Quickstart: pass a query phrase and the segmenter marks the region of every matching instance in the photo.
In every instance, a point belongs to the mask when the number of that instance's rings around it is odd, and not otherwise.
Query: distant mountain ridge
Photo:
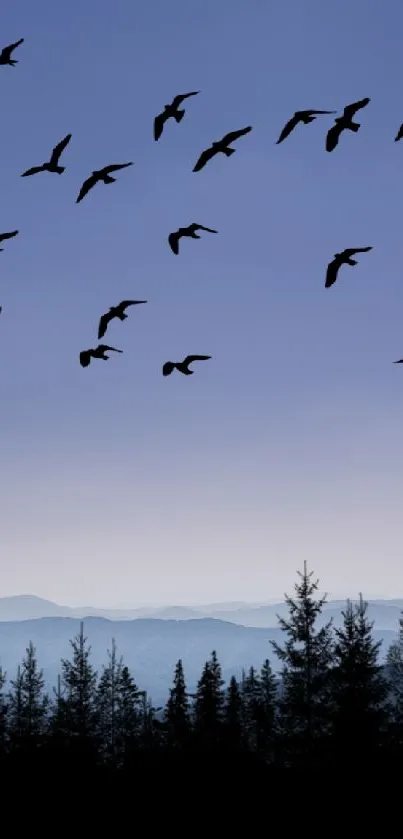
[[[93,617],[105,618],[114,621],[138,620],[144,618],[157,618],[163,620],[177,620],[181,621],[200,620],[208,617],[247,627],[265,628],[278,627],[277,614],[283,617],[289,612],[285,602],[267,602],[255,603],[239,602],[205,604],[196,608],[180,606],[124,608],[116,609],[111,608],[77,607],[62,606],[34,595],[18,595],[0,598],[0,622],[11,621],[28,621],[48,617],[82,618]],[[375,599],[369,601],[368,614],[376,629],[388,629],[397,631],[399,618],[403,609],[403,598],[394,599]],[[321,624],[332,618],[335,626],[340,626],[342,619],[341,613],[345,606],[345,600],[331,600],[323,606],[323,613],[320,619]]]

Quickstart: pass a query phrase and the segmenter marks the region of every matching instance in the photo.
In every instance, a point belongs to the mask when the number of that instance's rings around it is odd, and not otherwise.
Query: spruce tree
[[[255,668],[251,666],[247,674],[243,674],[242,687],[243,717],[243,727],[246,740],[249,750],[255,753],[257,752],[258,744],[261,703],[261,688],[259,676]]]
[[[269,762],[274,762],[275,758],[276,728],[276,718],[278,687],[278,681],[273,673],[269,659],[266,659],[263,664],[259,676],[259,682],[260,688],[259,695],[257,721],[257,735],[256,746],[258,755],[265,758]]]
[[[326,596],[316,599],[314,595],[318,588],[319,581],[311,580],[313,572],[308,572],[304,561],[304,572],[297,572],[301,580],[295,584],[295,598],[286,595],[286,602],[289,608],[289,619],[278,618],[280,626],[287,638],[283,647],[271,640],[271,645],[283,665],[282,671],[281,698],[279,704],[279,732],[281,736],[282,756],[285,765],[319,765],[329,731],[329,673],[332,656],[332,620],[317,630],[316,623],[326,601]]]
[[[399,619],[398,639],[390,644],[387,654],[385,668],[385,672],[388,686],[389,702],[389,709],[392,725],[395,730],[395,734],[399,737],[399,743],[403,744],[403,611]]]
[[[198,745],[204,750],[218,748],[222,741],[222,731],[224,704],[224,695],[222,689],[224,683],[221,676],[221,667],[218,661],[216,651],[213,651],[210,659],[205,664],[197,686],[194,709],[195,713],[195,731]]]
[[[166,728],[167,740],[168,747],[176,750],[181,749],[187,749],[190,744],[190,738],[191,732],[189,703],[182,661],[180,658],[175,667],[173,686],[170,690],[170,694],[166,706],[164,714],[164,720]]]
[[[334,665],[332,676],[334,709],[333,718],[333,742],[335,759],[339,762],[350,759],[365,761],[376,757],[381,742],[387,689],[378,661],[380,642],[375,642],[372,635],[373,623],[369,621],[366,614],[368,605],[359,594],[359,603],[354,605],[348,600],[343,614],[343,626],[335,629],[336,641],[334,651]]]
[[[6,674],[3,670],[0,664],[0,761],[3,759],[6,753],[8,738],[7,734],[8,710],[8,702],[5,694]]]
[[[10,733],[15,744],[26,747],[38,745],[46,732],[49,704],[49,698],[44,692],[44,684],[43,671],[38,666],[35,648],[31,641],[26,649],[26,654],[19,668],[18,666],[16,679],[11,681],[11,689],[9,696]]]
[[[224,714],[225,722],[225,737],[227,745],[231,751],[240,751],[244,746],[243,717],[243,704],[241,690],[236,677],[233,675],[230,680],[225,696],[225,710]]]
[[[77,748],[81,753],[90,754],[94,753],[97,729],[96,686],[97,675],[90,661],[91,648],[87,643],[87,639],[84,635],[84,624],[81,620],[79,634],[70,641],[73,653],[72,661],[62,658],[61,667],[61,683],[64,700],[64,707],[66,718],[66,726],[69,745],[73,748]]]
[[[116,710],[115,719],[116,747],[117,761],[119,765],[126,760],[131,755],[137,751],[140,745],[142,730],[142,722],[143,718],[142,709],[142,694],[134,680],[127,666],[123,664],[119,670],[119,675],[116,688]]]

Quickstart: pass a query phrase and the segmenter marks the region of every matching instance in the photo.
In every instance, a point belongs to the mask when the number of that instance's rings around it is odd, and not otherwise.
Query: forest
[[[365,599],[346,602],[341,628],[334,628],[331,621],[317,629],[316,623],[326,599],[317,595],[319,583],[305,565],[295,585],[294,596],[287,596],[288,618],[278,618],[284,638],[282,646],[272,641],[270,654],[279,657],[280,673],[274,673],[268,656],[259,670],[245,668],[240,679],[233,676],[225,686],[216,650],[202,668],[196,692],[189,695],[182,660],[177,661],[165,707],[155,708],[124,662],[113,640],[102,670],[97,674],[91,663],[91,650],[81,621],[79,634],[71,641],[71,658],[61,660],[59,677],[51,696],[44,691],[44,680],[34,645],[30,644],[13,680],[0,667],[0,771],[8,775],[40,772],[42,777],[63,772],[86,773],[86,777],[139,779],[151,770],[155,779],[160,771],[183,777],[202,766],[247,777],[264,777],[281,769],[339,769],[352,762],[367,768],[391,767],[403,758],[403,615],[396,640],[389,647],[384,665],[378,661],[380,643],[374,642]]]

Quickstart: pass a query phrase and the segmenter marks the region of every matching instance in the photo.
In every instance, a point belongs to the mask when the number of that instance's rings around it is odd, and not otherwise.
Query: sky
[[[3,8],[1,45],[26,38],[15,53],[16,67],[0,67],[1,110],[0,229],[21,231],[0,253],[0,464],[0,596],[29,593],[71,605],[151,604],[270,599],[291,591],[305,559],[329,595],[402,596],[403,474],[403,367],[391,362],[403,356],[403,143],[393,143],[403,117],[401,36],[403,9],[399,0],[339,0],[338,4],[314,0],[151,1],[97,0],[61,5],[45,0],[20,0]],[[357,115],[360,132],[343,135],[335,152],[326,154],[324,144],[332,116],[298,127],[282,145],[275,145],[281,129],[296,109],[337,109],[368,95],[372,102]],[[97,319],[111,306],[127,298],[147,299],[147,305],[130,309],[127,321],[110,324],[106,342],[125,351],[83,369],[78,361],[79,350],[96,345]],[[239,140],[230,160],[219,155],[200,173],[191,172],[201,150],[228,132],[251,124],[254,131]],[[180,126],[170,120],[158,144],[152,138],[153,118],[177,93],[200,90],[188,103]],[[133,160],[110,187],[99,185],[78,205],[74,202],[81,184],[94,168]],[[62,158],[66,173],[20,179],[22,171],[47,159],[54,145],[71,131],[72,139]],[[354,268],[342,268],[335,287],[324,289],[326,265],[338,250],[373,245]],[[183,242],[178,258],[168,249],[167,234],[194,221],[220,231]],[[162,364],[191,353],[212,355],[211,361],[194,365],[195,375],[162,377]]]

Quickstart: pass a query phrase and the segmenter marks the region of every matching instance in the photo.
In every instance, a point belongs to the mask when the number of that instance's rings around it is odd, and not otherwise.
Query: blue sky
[[[23,37],[16,67],[0,67],[2,120],[0,229],[21,231],[0,254],[0,402],[0,596],[29,592],[70,604],[154,603],[269,598],[290,591],[305,558],[329,593],[401,596],[403,370],[390,362],[403,356],[403,143],[392,142],[403,117],[401,36],[403,12],[400,2],[296,0],[267,3],[262,0],[142,2],[93,0],[60,6],[47,0],[20,0],[2,11],[2,46]],[[367,95],[372,103],[356,117],[362,126],[358,135],[344,134],[334,154],[323,151],[331,116],[299,128],[280,146],[274,145],[282,128],[297,108],[336,109]],[[105,337],[125,354],[80,369],[78,351],[95,344],[98,317],[123,298],[148,299],[148,305],[132,309],[125,323],[114,323]],[[254,130],[238,142],[232,159],[216,158],[198,175],[191,171],[200,151],[227,132],[251,124]],[[153,117],[179,92],[202,91],[187,103],[182,124],[169,123],[159,143],[152,140]],[[114,186],[97,186],[80,205],[74,204],[80,185],[94,167],[133,160],[134,166],[118,174]],[[25,169],[46,159],[54,145],[70,131],[73,136],[63,158],[64,176],[18,177]],[[325,267],[337,250],[368,245],[375,249],[359,257],[358,267],[342,269],[337,285],[324,290]],[[165,240],[170,231],[194,221],[218,229],[220,235],[184,242],[179,258],[171,253]],[[213,360],[194,367],[195,376],[162,378],[161,365],[191,353],[209,354]]]

